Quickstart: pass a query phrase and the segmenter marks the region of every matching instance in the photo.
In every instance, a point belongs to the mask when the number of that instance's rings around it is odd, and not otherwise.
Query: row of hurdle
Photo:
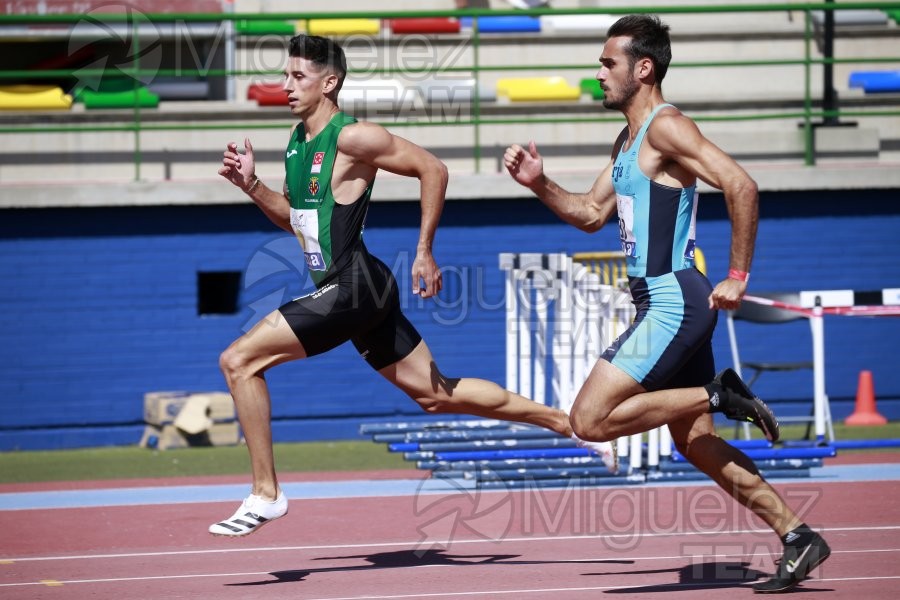
[[[617,440],[620,462],[619,472],[611,473],[598,456],[585,449],[577,447],[573,441],[542,428],[493,420],[481,420],[391,422],[364,424],[359,431],[376,443],[385,444],[390,452],[399,453],[419,469],[429,471],[434,478],[468,482],[478,489],[567,487],[574,483],[604,486],[634,485],[653,482],[706,480],[707,476],[698,470],[683,456],[673,449],[667,427]],[[835,447],[805,445],[792,448],[778,448],[763,440],[735,440],[730,442],[750,457],[766,479],[811,477],[811,468],[821,467],[824,458],[836,455]]]
[[[607,344],[626,329],[634,315],[629,296],[623,255],[617,252],[575,254],[500,254],[499,263],[505,278],[506,318],[506,389],[568,412],[580,387]],[[589,485],[623,485],[665,480],[688,481],[707,477],[675,450],[667,426],[616,440],[620,463],[619,473],[610,473],[597,456],[568,439],[538,427],[484,419],[366,424],[360,431],[438,478],[469,479],[479,488],[554,487],[569,486],[574,478]],[[776,446],[764,440],[735,440],[730,442],[752,458],[766,478],[810,477],[810,469],[821,466],[824,458],[836,455],[835,447],[800,443]]]

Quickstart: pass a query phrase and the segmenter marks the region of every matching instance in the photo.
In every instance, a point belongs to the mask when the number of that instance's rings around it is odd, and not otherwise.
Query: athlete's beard
[[[617,98],[611,98],[607,94],[604,98],[603,105],[606,109],[623,110],[628,106],[637,92],[640,85],[632,73],[629,73],[628,78],[623,84],[621,91]]]

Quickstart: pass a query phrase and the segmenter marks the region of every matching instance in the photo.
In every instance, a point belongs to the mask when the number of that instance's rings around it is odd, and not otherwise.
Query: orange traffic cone
[[[855,410],[844,422],[848,425],[882,425],[887,423],[886,418],[877,412],[875,399],[873,379],[871,371],[864,370],[859,373],[858,389],[856,399]]]

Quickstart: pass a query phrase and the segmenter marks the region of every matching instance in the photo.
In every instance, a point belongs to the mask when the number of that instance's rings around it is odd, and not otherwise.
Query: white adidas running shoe
[[[587,449],[597,454],[610,472],[614,474],[618,474],[619,468],[617,446],[615,442],[594,442],[583,440],[572,433],[572,439],[576,441],[576,446]]]
[[[279,494],[275,501],[269,501],[259,496],[250,494],[242,503],[238,510],[228,519],[214,524],[209,527],[209,533],[217,536],[234,537],[246,536],[256,531],[267,523],[283,516],[288,513],[288,501],[283,492],[279,490]]]

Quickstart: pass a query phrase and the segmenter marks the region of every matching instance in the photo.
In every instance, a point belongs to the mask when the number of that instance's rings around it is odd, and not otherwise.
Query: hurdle
[[[693,481],[707,478],[673,448],[666,427],[648,432],[646,444],[636,435],[624,440],[630,451],[627,472],[610,474],[598,456],[567,439],[535,426],[483,419],[473,420],[364,424],[359,431],[372,436],[373,441],[386,443],[389,451],[402,454],[404,459],[415,463],[418,469],[430,471],[432,478],[462,480],[478,489],[531,489],[573,486],[620,486],[662,481]],[[766,478],[810,478],[810,468],[822,466],[822,458],[835,455],[835,447],[791,448],[789,456],[765,440],[736,440],[729,442],[751,456]]]
[[[828,397],[825,388],[825,350],[824,315],[859,317],[900,316],[900,288],[884,288],[876,291],[834,290],[811,290],[801,291],[799,305],[788,304],[776,300],[748,295],[742,300],[795,312],[806,317],[809,321],[813,348],[813,421],[816,439],[815,443],[821,445],[827,442],[832,444],[835,442]]]
[[[499,266],[505,275],[506,337],[506,388],[538,402],[570,412],[577,393],[594,364],[613,339],[626,330],[635,314],[627,288],[623,256],[619,251],[568,256],[564,253],[500,253]],[[634,474],[643,467],[643,435],[635,435],[616,441],[620,460],[628,459],[628,472]],[[658,461],[660,451],[667,454],[672,442],[666,427],[648,433],[649,460]]]

